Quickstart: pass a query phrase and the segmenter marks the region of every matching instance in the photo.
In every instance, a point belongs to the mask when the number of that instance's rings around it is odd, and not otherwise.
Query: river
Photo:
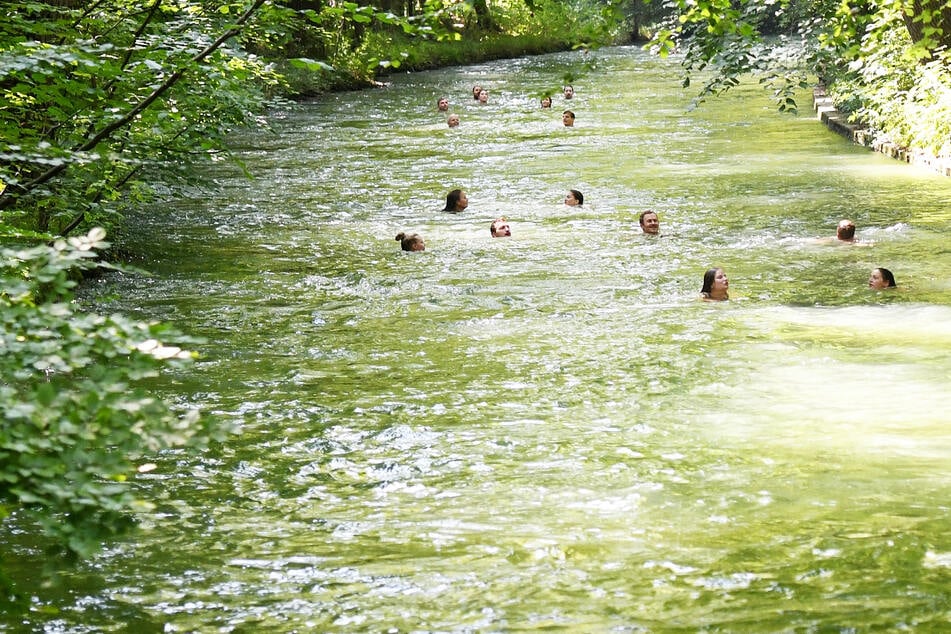
[[[272,113],[269,126],[233,138],[233,150],[253,179],[227,160],[208,166],[193,196],[164,201],[136,220],[135,246],[152,276],[106,278],[95,291],[100,309],[167,321],[206,341],[194,370],[161,384],[164,394],[241,428],[228,443],[204,454],[168,453],[137,483],[157,507],[132,534],[65,575],[59,588],[37,599],[25,628],[37,631],[236,632],[785,632],[942,631],[951,599],[951,258],[951,181],[855,147],[814,120],[806,92],[799,117],[780,114],[754,83],[691,110],[676,62],[623,47],[549,55],[394,76],[386,89],[335,94]],[[730,302],[698,302],[704,270],[722,266],[730,280]],[[569,76],[577,96],[541,111],[537,99]],[[896,273],[898,289],[869,291],[869,271],[882,265]],[[403,253],[394,238],[401,230],[424,235],[426,252]],[[659,212],[661,236],[642,236],[636,218],[646,208]],[[457,215],[440,211],[453,187],[466,190],[470,207]],[[859,244],[831,242],[837,221],[855,220]],[[447,95],[462,124],[450,130],[434,105]],[[512,238],[491,239],[489,223],[500,215],[510,220]],[[481,107],[469,95],[474,83],[488,87],[490,101]],[[569,188],[584,192],[582,208],[562,204]],[[561,125],[561,111],[569,106],[577,115],[575,128]]]

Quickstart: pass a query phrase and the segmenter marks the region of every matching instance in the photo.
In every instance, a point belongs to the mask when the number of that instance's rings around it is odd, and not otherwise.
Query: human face
[[[877,268],[872,270],[868,282],[869,289],[879,290],[888,288],[888,284],[881,272],[880,269]]]
[[[460,118],[458,114],[453,114],[448,117],[447,122],[450,128],[458,127],[460,123]]]
[[[574,123],[575,117],[571,112],[563,112],[563,122],[564,126],[568,127],[572,127]]]
[[[566,196],[564,201],[565,205],[570,206],[577,206],[580,204],[578,200],[575,196],[573,192],[569,191]]]
[[[414,241],[411,246],[411,251],[417,252],[418,251],[425,251],[425,243],[421,238],[420,240]]]
[[[569,99],[573,98],[574,92],[573,87],[571,86],[565,86],[563,91],[564,97],[565,99]]]
[[[493,231],[492,232],[493,237],[511,237],[511,232],[510,227],[507,221],[503,218],[493,222],[492,227]]]
[[[468,201],[466,193],[462,192],[456,205],[456,211],[462,211],[466,209],[468,205]]]
[[[552,102],[551,98],[549,97],[545,97],[541,99],[541,107],[544,108],[551,108]]]
[[[475,85],[477,86],[473,86],[472,92],[473,96],[474,99],[478,99],[480,92],[483,90],[481,86]]]
[[[437,103],[438,111],[447,111],[449,107],[449,103],[447,98],[440,98]]]
[[[643,216],[640,222],[642,230],[645,234],[658,234],[659,230],[659,220],[656,213],[648,213]]]
[[[724,297],[728,294],[729,282],[727,276],[722,269],[717,269],[714,279],[710,294],[712,298]]]
[[[479,92],[478,97],[478,99],[480,103],[487,103],[489,97],[488,92],[484,89],[483,89]]]

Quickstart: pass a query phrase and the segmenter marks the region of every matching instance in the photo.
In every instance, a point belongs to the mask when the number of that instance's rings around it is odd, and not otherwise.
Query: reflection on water
[[[688,113],[675,66],[627,47],[590,53],[568,53],[400,76],[385,90],[333,95],[274,115],[274,131],[235,138],[235,148],[254,180],[225,164],[208,169],[219,193],[169,203],[140,220],[151,279],[112,280],[104,290],[124,297],[107,306],[169,321],[208,340],[198,367],[175,387],[207,412],[241,424],[244,433],[207,456],[168,455],[140,483],[159,506],[138,533],[89,564],[52,606],[63,609],[53,629],[118,628],[132,619],[166,631],[804,631],[935,628],[947,599],[949,480],[942,468],[951,451],[945,424],[951,403],[951,253],[946,246],[951,183],[849,145],[809,118],[782,117],[752,87]],[[696,301],[704,269],[721,265],[730,275],[732,301],[718,305]],[[576,129],[561,127],[560,78],[574,74]],[[842,216],[855,220],[863,247],[823,243]],[[894,270],[900,289],[871,293],[865,283],[875,265]],[[448,189],[466,189],[471,207],[458,216],[440,213]],[[659,211],[662,237],[641,236],[635,219],[647,207]],[[394,235],[416,230],[426,237],[426,253],[402,253]],[[463,122],[450,131],[434,105],[445,93]],[[488,224],[502,214],[510,220],[513,238],[493,241]],[[474,82],[490,87],[490,103],[480,107],[467,96]],[[583,209],[561,205],[568,188],[585,192]],[[547,90],[557,93],[552,111],[537,109],[537,98]]]

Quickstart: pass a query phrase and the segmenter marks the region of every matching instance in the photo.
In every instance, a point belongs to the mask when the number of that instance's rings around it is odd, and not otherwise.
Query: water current
[[[152,277],[109,277],[92,290],[100,309],[167,321],[204,340],[196,368],[161,385],[164,394],[241,428],[229,442],[204,454],[169,453],[136,484],[158,506],[138,530],[65,576],[59,590],[35,601],[31,619],[2,630],[181,632],[791,632],[944,631],[951,616],[951,211],[951,181],[853,146],[813,119],[808,92],[800,95],[801,116],[783,115],[754,83],[692,109],[676,63],[622,47],[515,59],[392,77],[387,88],[330,95],[271,113],[267,127],[234,137],[232,146],[244,169],[226,161],[208,166],[193,197],[170,199],[139,217],[135,245]],[[729,302],[698,301],[703,273],[722,266],[731,280]],[[869,291],[868,273],[881,265],[895,272],[898,289]],[[858,225],[856,245],[831,241],[838,219],[849,217]],[[636,216],[648,208],[659,212],[661,236],[642,236]],[[440,211],[453,187],[466,190],[470,208],[456,215]],[[403,253],[393,236],[402,231],[423,234],[426,251]],[[444,94],[462,122],[452,130],[434,106]],[[493,240],[488,225],[507,216],[513,237]],[[490,102],[480,106],[469,95],[474,83],[488,87]],[[569,188],[584,192],[582,208],[562,204]],[[566,75],[577,90],[571,102],[559,95]],[[577,114],[575,128],[560,124],[566,106]],[[539,109],[538,97],[555,92],[552,110]]]

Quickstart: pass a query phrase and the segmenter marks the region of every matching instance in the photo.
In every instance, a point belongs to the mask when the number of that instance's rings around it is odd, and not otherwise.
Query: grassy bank
[[[545,36],[535,34],[513,35],[496,33],[456,40],[443,41],[415,39],[393,36],[381,36],[368,39],[361,48],[360,59],[368,59],[371,63],[357,64],[345,63],[328,70],[318,70],[294,66],[282,61],[280,71],[287,80],[287,96],[293,98],[306,98],[330,91],[357,89],[373,86],[395,72],[418,71],[443,67],[478,63],[493,60],[543,54],[585,47],[587,43],[565,38]],[[599,44],[621,44],[630,40],[623,37]]]

